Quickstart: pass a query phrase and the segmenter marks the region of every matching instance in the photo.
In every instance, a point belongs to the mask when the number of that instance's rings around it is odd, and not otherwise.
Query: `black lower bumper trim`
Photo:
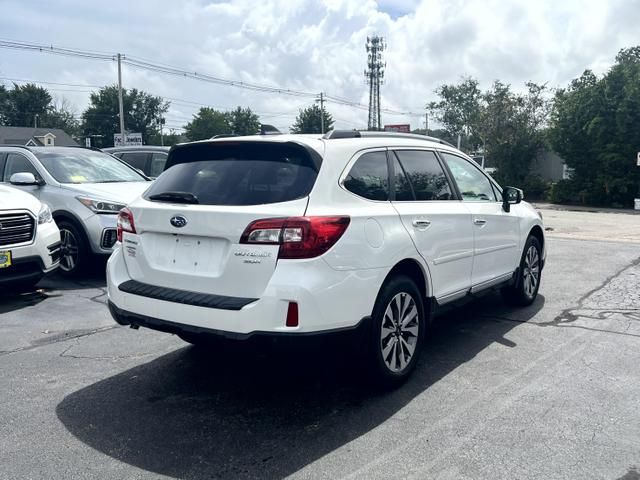
[[[216,336],[236,340],[248,340],[255,337],[284,337],[288,338],[301,337],[316,337],[358,331],[368,327],[370,323],[370,317],[365,317],[357,324],[351,327],[319,331],[320,332],[275,332],[255,331],[247,333],[239,333],[206,328],[173,322],[141,315],[118,308],[113,302],[109,301],[108,305],[111,315],[118,324],[136,327],[143,327],[155,330],[179,335],[185,333],[192,334]]]
[[[27,284],[25,283],[35,284],[45,275],[44,270],[44,265],[40,257],[35,256],[13,259],[11,266],[0,269],[0,286],[10,286],[13,284]]]
[[[203,307],[227,310],[238,310],[247,305],[258,300],[257,298],[253,298],[233,297],[182,290],[151,285],[133,280],[128,280],[119,285],[118,289],[123,292],[135,295],[171,302],[196,306]]]

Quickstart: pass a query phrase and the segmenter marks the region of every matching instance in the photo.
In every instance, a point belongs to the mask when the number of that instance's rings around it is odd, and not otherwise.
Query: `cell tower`
[[[377,36],[367,37],[366,49],[368,60],[367,69],[364,73],[369,89],[369,105],[368,130],[382,130],[380,106],[380,85],[384,83],[384,70],[387,64],[382,62],[382,53],[386,46],[382,37]]]

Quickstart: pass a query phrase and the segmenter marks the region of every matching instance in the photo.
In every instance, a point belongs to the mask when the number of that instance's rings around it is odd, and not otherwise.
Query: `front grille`
[[[117,238],[117,229],[106,229],[103,231],[101,243],[102,248],[108,249],[113,247],[116,242]]]
[[[0,247],[31,242],[35,234],[35,221],[33,217],[25,213],[14,213],[10,214],[0,214]]]

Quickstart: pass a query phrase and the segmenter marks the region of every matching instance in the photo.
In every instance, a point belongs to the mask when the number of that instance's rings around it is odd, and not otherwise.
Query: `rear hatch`
[[[264,291],[276,267],[279,245],[240,244],[240,239],[247,226],[256,220],[304,215],[310,192],[315,182],[320,165],[320,154],[311,149],[293,142],[216,141],[182,145],[174,148],[170,154],[165,172],[158,178],[142,198],[130,205],[136,235],[124,234],[123,241],[125,259],[131,278],[149,284],[197,292],[239,297],[259,298]]]

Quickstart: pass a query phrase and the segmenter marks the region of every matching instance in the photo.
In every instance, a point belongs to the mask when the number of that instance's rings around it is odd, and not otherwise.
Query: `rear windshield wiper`
[[[152,201],[167,201],[176,203],[197,204],[199,203],[197,196],[189,192],[171,191],[151,195],[147,198]]]

